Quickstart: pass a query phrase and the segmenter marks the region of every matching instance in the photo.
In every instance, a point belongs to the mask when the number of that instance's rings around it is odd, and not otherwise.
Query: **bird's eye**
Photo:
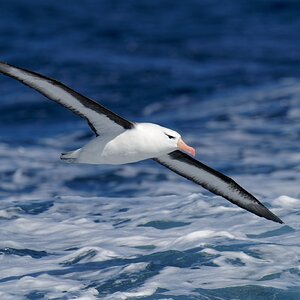
[[[166,133],[164,134],[170,139],[175,139],[175,137],[170,135]]]

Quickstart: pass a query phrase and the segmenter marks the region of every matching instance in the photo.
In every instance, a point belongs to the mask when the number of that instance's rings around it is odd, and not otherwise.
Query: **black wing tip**
[[[276,214],[271,213],[271,218],[266,218],[268,219],[275,222],[282,224],[284,224],[284,223],[280,218],[275,215]]]
[[[278,220],[273,221],[281,224],[285,224],[279,217]]]
[[[269,220],[273,221],[277,223],[284,224],[284,222],[278,217],[272,213],[271,212],[271,216],[270,214],[262,216],[263,217]]]
[[[0,65],[4,67],[11,67],[12,65],[4,61],[0,60]]]
[[[284,224],[284,222],[277,216],[273,213],[261,203],[260,202],[256,204],[260,205],[259,206],[253,209],[254,210],[245,208],[255,214],[266,219],[282,224]]]
[[[27,70],[20,68],[5,62],[0,60],[0,73],[4,74],[4,75],[14,78],[16,77],[12,75],[12,72],[15,68],[15,70],[18,69],[23,71],[27,71]]]
[[[2,71],[6,71],[4,70],[12,65],[9,65],[9,64],[5,62],[0,60],[0,72]]]

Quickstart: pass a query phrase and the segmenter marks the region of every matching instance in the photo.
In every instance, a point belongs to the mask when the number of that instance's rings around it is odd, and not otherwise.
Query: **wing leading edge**
[[[180,151],[177,150],[166,155],[154,159],[154,160],[180,175],[200,185],[206,189],[216,194],[221,196],[240,207],[245,209],[259,216],[280,223],[284,222],[274,214],[252,195],[235,182],[235,181],[219,172],[207,166],[199,161]]]

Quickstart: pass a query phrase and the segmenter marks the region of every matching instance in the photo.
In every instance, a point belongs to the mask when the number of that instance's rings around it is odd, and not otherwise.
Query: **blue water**
[[[0,2],[0,54],[1,60],[51,76],[101,103],[129,120],[155,122],[179,131],[186,141],[197,149],[197,158],[232,177],[255,195],[285,221],[284,225],[273,223],[248,213],[176,175],[151,161],[121,166],[90,166],[65,164],[59,160],[60,153],[80,147],[92,137],[89,127],[70,112],[10,78],[0,76],[0,257],[0,299],[172,299],[176,300],[197,299],[300,299],[300,240],[299,236],[300,182],[300,158],[299,151],[300,129],[300,2],[291,0],[219,1],[212,0],[192,1],[63,1],[12,0]]]

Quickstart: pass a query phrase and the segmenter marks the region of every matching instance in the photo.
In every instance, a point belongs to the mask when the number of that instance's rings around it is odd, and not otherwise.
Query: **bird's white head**
[[[161,127],[163,131],[164,136],[164,140],[171,146],[173,146],[174,150],[179,149],[188,153],[192,155],[193,156],[195,156],[196,152],[194,148],[189,146],[184,142],[179,133],[173,130],[167,128]]]
[[[190,155],[195,156],[196,152],[195,149],[189,146],[184,142],[179,133],[175,131],[168,128],[163,127],[156,124],[146,123],[141,123],[138,125],[143,127],[140,129],[147,130],[147,137],[151,139],[152,146],[154,144],[157,149],[160,149],[160,152],[168,153],[179,149],[190,154]]]

